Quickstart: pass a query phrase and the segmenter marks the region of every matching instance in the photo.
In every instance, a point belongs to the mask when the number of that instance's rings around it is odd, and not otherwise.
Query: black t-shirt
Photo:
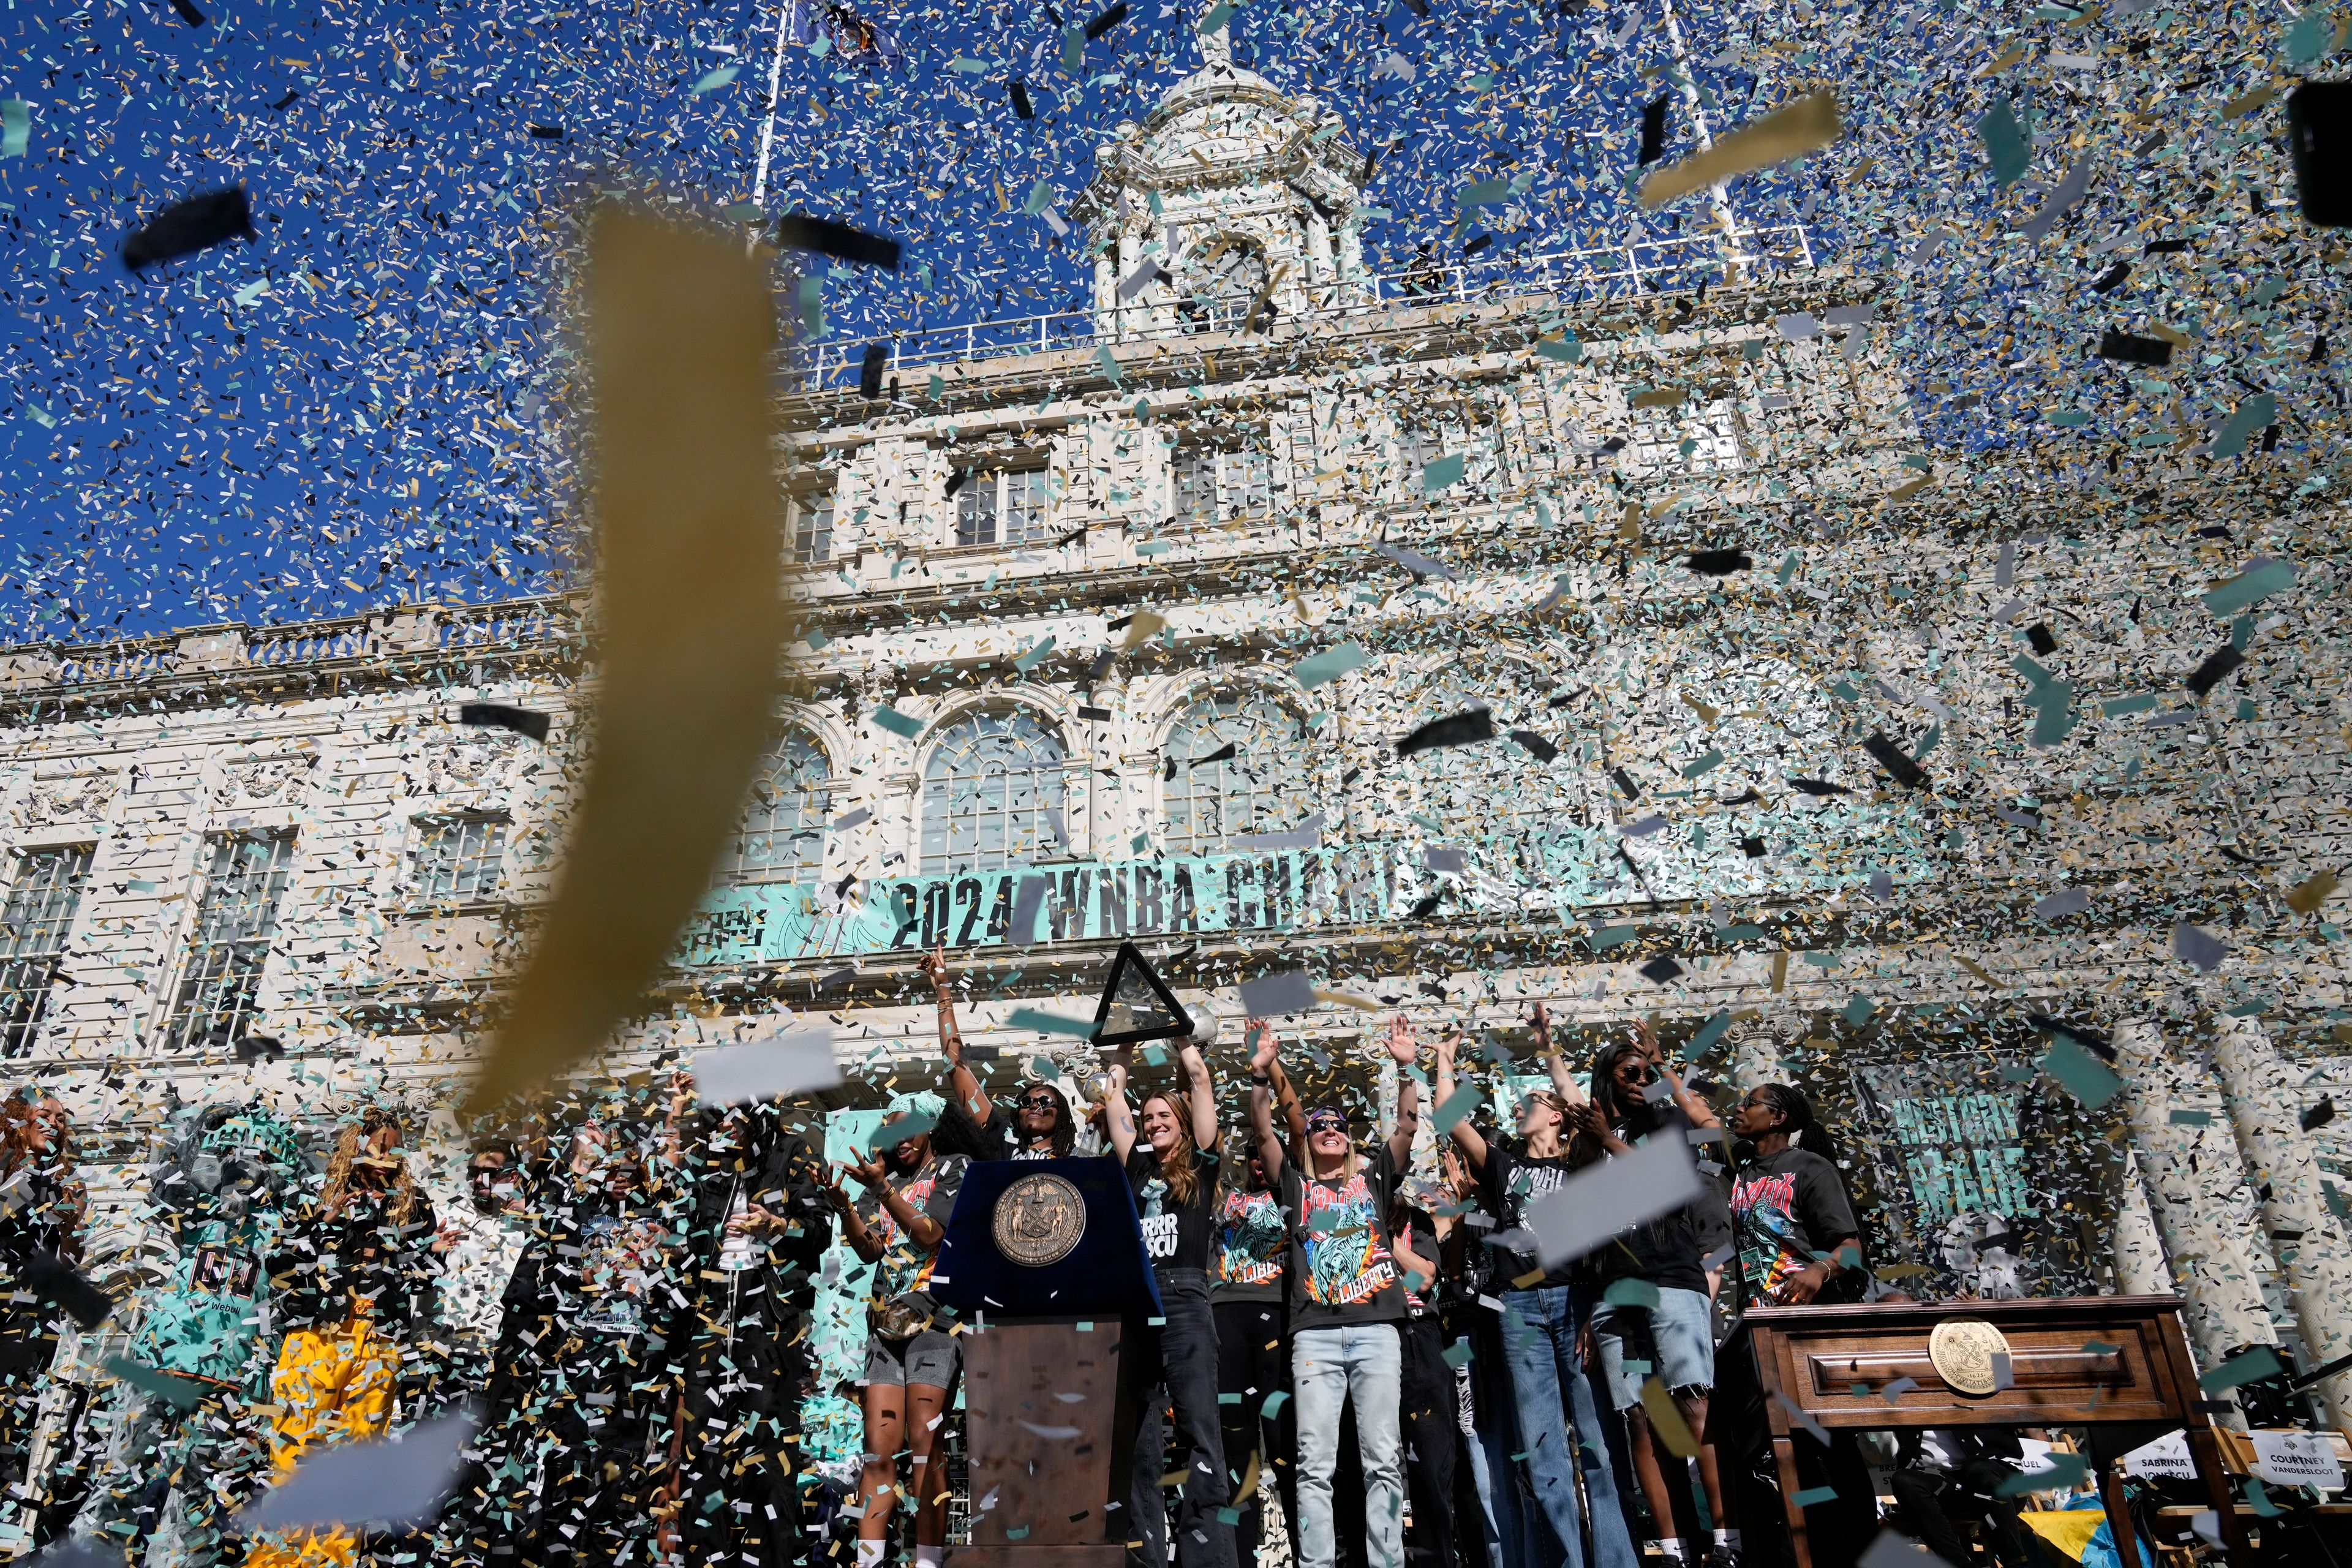
[[[1398,1321],[1405,1314],[1401,1273],[1390,1249],[1387,1217],[1394,1197],[1397,1175],[1389,1145],[1382,1140],[1368,1156],[1359,1154],[1354,1175],[1330,1183],[1309,1180],[1297,1161],[1286,1161],[1283,1167],[1284,1206],[1291,1223],[1291,1326],[1294,1331]]]
[[[1501,1290],[1560,1288],[1573,1284],[1575,1266],[1572,1261],[1545,1272],[1526,1220],[1530,1208],[1570,1179],[1578,1169],[1566,1155],[1538,1158],[1528,1157],[1498,1141],[1489,1141],[1481,1183],[1485,1203],[1496,1218],[1496,1237],[1517,1232],[1519,1245],[1497,1247],[1496,1288]],[[1528,1278],[1541,1271],[1541,1279]]]
[[[1711,1188],[1708,1196],[1669,1215],[1627,1229],[1586,1259],[1597,1291],[1622,1279],[1640,1279],[1657,1287],[1706,1292],[1701,1234],[1701,1211],[1715,1199]],[[1678,1108],[1669,1107],[1647,1134],[1652,1137],[1686,1142],[1687,1120]],[[1630,1120],[1621,1119],[1611,1130],[1619,1140],[1630,1143],[1643,1133]]]
[[[1216,1154],[1196,1149],[1192,1154],[1194,1193],[1191,1203],[1180,1205],[1161,1173],[1160,1158],[1140,1139],[1131,1150],[1126,1170],[1134,1194],[1147,1254],[1155,1268],[1208,1269],[1216,1221],[1217,1175],[1221,1162]]]
[[[1789,1148],[1777,1154],[1746,1163],[1738,1171],[1729,1205],[1738,1226],[1740,1264],[1747,1292],[1745,1305],[1759,1304],[1790,1276],[1811,1264],[1836,1241],[1860,1233],[1843,1178],[1829,1160],[1801,1148]],[[1859,1282],[1859,1270],[1848,1269],[1848,1276]]]

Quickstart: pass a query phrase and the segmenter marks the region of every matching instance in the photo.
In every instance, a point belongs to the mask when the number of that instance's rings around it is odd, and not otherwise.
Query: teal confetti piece
[[[812,626],[806,634],[803,640],[812,651],[821,651],[829,645],[831,640],[821,626]]]
[[[893,733],[910,740],[919,737],[925,728],[924,721],[886,705],[879,705],[873,710],[873,721],[878,726]]]
[[[269,293],[268,281],[265,279],[255,280],[236,289],[234,294],[234,302],[240,307],[249,307],[258,299]]]
[[[2212,1119],[2210,1113],[2207,1111],[2175,1108],[2169,1111],[2168,1120],[2171,1124],[2200,1127],[2210,1125]]]
[[[733,81],[739,74],[740,67],[736,65],[728,65],[711,70],[699,79],[691,90],[692,96],[700,96],[725,87]]]
[[[2328,13],[2322,7],[2314,6],[2296,18],[2289,30],[2285,44],[2285,52],[2290,67],[2299,70],[2327,53],[2335,32]]]
[[[1922,761],[1939,746],[1942,737],[1940,722],[1932,726],[1913,752],[1914,761]]]
[[[1009,1527],[1005,1532],[1006,1538],[1011,1541],[1017,1541],[1024,1539],[1030,1532],[1031,1527],[1024,1525],[1017,1527]]]
[[[949,61],[949,68],[969,74],[984,74],[990,68],[987,61],[966,56],[959,56]]]
[[[1460,1340],[1448,1346],[1442,1353],[1442,1358],[1449,1366],[1458,1369],[1469,1363],[1473,1359],[1473,1346],[1465,1340]]]
[[[1589,946],[1596,954],[1626,942],[1633,940],[1638,935],[1638,928],[1631,925],[1615,925],[1595,931],[1589,939]]]
[[[2159,700],[2156,694],[2145,693],[2129,697],[2112,700],[2102,704],[2102,716],[2112,718],[2143,711],[2155,708]]]
[[[1654,1310],[1660,1300],[1658,1288],[1651,1282],[1636,1279],[1626,1278],[1612,1281],[1604,1293],[1604,1301],[1611,1304],[1630,1306]]]
[[[2209,612],[2217,616],[2231,615],[2244,609],[2262,598],[2293,585],[2296,569],[2292,563],[2274,561],[2244,574],[2204,595],[2202,601]]]
[[[2259,1518],[2278,1518],[2283,1510],[2269,1501],[2266,1489],[2259,1478],[2249,1476],[2243,1481],[2242,1490],[2252,1511]]]
[[[1719,1010],[1704,1024],[1691,1040],[1686,1054],[1691,1060],[1701,1056],[1728,1031],[1730,1020],[1727,1011]],[[1727,938],[1729,931],[1743,928],[1727,928]],[[1756,930],[1756,934],[1761,935],[1760,929],[1748,928]]]
[[[146,1394],[162,1399],[183,1411],[193,1409],[204,1399],[205,1391],[202,1384],[158,1371],[120,1356],[111,1356],[100,1363],[104,1371]]]
[[[1243,1401],[1243,1394],[1236,1393],[1221,1393],[1218,1397],[1219,1405],[1231,1405],[1238,1406]]]
[[[2038,689],[2050,682],[2052,678],[2050,671],[2031,658],[2021,655],[2012,658],[2011,663],[2013,668],[2029,681],[2030,685]]]
[[[1097,357],[1106,375],[1114,386],[1123,386],[1123,374],[1118,360],[1108,344],[1102,344],[1097,349]]]
[[[2278,401],[2273,394],[2263,393],[2250,397],[2240,403],[2214,441],[2212,457],[2226,458],[2237,455],[2253,434],[2275,422]]]
[[[1476,1086],[1465,1084],[1436,1107],[1432,1113],[1432,1131],[1442,1138],[1455,1125],[1475,1110],[1483,1096]]]
[[[1839,1494],[1833,1487],[1822,1486],[1797,1491],[1791,1499],[1793,1505],[1801,1509],[1825,1504],[1836,1501]]]
[[[1213,34],[1223,28],[1236,12],[1236,6],[1229,0],[1220,0],[1219,4],[1205,15],[1196,25],[1196,31],[1202,36]]]
[[[1271,1422],[1275,1419],[1278,1411],[1290,1396],[1286,1391],[1276,1390],[1267,1395],[1261,1406],[1261,1418]]]
[[[1800,562],[1801,556],[1799,552],[1792,550],[1787,553],[1777,574],[1777,580],[1782,585],[1786,585],[1790,580]]]
[[[1238,1525],[1241,1519],[1241,1510],[1237,1508],[1227,1506],[1219,1508],[1216,1511],[1219,1521],[1223,1524],[1230,1527]]]
[[[1681,775],[1686,779],[1695,779],[1722,763],[1725,759],[1719,749],[1711,749],[1680,770]]]
[[[1875,1012],[1874,1005],[1868,997],[1856,994],[1843,1011],[1843,1015],[1851,1027],[1859,1028],[1866,1025]]]
[[[1580,362],[1583,356],[1582,343],[1571,333],[1566,333],[1558,339],[1547,338],[1539,340],[1536,346],[1536,353],[1543,358],[1571,363]]]
[[[28,102],[19,99],[0,100],[0,156],[13,157],[25,155],[28,149],[30,121]]]
[[[1977,132],[1983,142],[1997,184],[2004,188],[2022,177],[2030,164],[2031,153],[2025,132],[2007,99],[1999,99],[1976,122]]]
[[[2039,1061],[2042,1070],[2087,1108],[2097,1109],[2112,1099],[2122,1088],[2122,1079],[2076,1040],[2065,1036],[2056,1036],[2048,1053]]]
[[[1056,640],[1053,636],[1049,636],[1014,658],[1015,668],[1024,673],[1034,668],[1037,663],[1054,649]]]
[[[2074,688],[2070,683],[2051,681],[2030,695],[2029,700],[2036,708],[2036,721],[2031,741],[2035,747],[2046,747],[2059,744],[2076,723],[2073,704]]]
[[[1423,487],[1425,495],[1433,494],[1449,487],[1463,479],[1466,458],[1462,454],[1447,454],[1425,464],[1423,472]]]
[[[2276,1375],[2284,1369],[2276,1355],[2269,1347],[2256,1346],[2199,1376],[2200,1386],[2210,1397],[2247,1384]]]
[[[1096,1031],[1093,1021],[1069,1017],[1029,1008],[1017,1008],[1007,1019],[1012,1027],[1090,1039]]]
[[[1293,667],[1293,674],[1303,689],[1311,689],[1360,667],[1367,662],[1368,656],[1363,648],[1353,641],[1347,641],[1307,659]]]
[[[1476,182],[1461,188],[1457,195],[1458,208],[1465,213],[1476,207],[1503,205],[1508,200],[1510,194],[1508,182],[1500,178]]]
[[[1075,1326],[1077,1332],[1092,1332],[1096,1327],[1093,1321],[1081,1321]]]

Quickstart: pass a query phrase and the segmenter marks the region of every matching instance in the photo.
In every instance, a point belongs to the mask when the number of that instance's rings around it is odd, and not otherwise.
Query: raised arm
[[[1251,1125],[1262,1166],[1270,1184],[1278,1185],[1283,1169],[1284,1146],[1274,1131],[1271,1070],[1276,1066],[1276,1044],[1272,1027],[1263,1020],[1250,1019],[1245,1037],[1252,1042],[1250,1113]]]
[[[885,1248],[866,1227],[862,1218],[841,1188],[837,1173],[829,1174],[820,1184],[826,1200],[842,1218],[844,1238],[861,1260],[870,1264],[882,1257]],[[852,1164],[847,1169],[862,1176],[866,1168]]]
[[[1129,1047],[1121,1047],[1114,1052],[1107,1067],[1108,1084],[1101,1107],[1107,1135],[1116,1156],[1123,1166],[1136,1143],[1137,1133],[1127,1089],[1129,1075]]]
[[[1399,1086],[1393,1130],[1388,1142],[1392,1162],[1401,1173],[1409,1165],[1419,1126],[1419,1083],[1410,1075],[1418,1053],[1418,1043],[1402,1013],[1391,1019],[1388,1047],[1398,1067]]]
[[[1291,1146],[1299,1146],[1305,1136],[1305,1117],[1303,1106],[1296,1088],[1281,1063],[1277,1059],[1270,1066],[1269,1074],[1276,1104],[1281,1114],[1281,1124]]]
[[[1554,1089],[1570,1108],[1585,1103],[1587,1097],[1573,1077],[1566,1062],[1555,1044],[1549,1027],[1548,1016],[1541,1003],[1533,1005],[1531,1021]]]
[[[1669,1087],[1675,1104],[1694,1129],[1711,1130],[1719,1126],[1719,1118],[1705,1100],[1686,1088],[1668,1059],[1654,1030],[1646,1019],[1637,1018],[1633,1026],[1637,1042]]]
[[[1435,1048],[1434,1096],[1441,1108],[1452,1100],[1456,1090],[1454,1064],[1461,1034],[1457,1031],[1441,1038]],[[1448,1130],[1449,1136],[1474,1170],[1483,1173],[1486,1163],[1486,1142],[1467,1115],[1456,1119]]]
[[[1222,1138],[1215,1101],[1214,1081],[1197,1041],[1189,1038],[1180,1049],[1179,1059],[1192,1122],[1194,1144],[1203,1152],[1213,1154],[1218,1152]]]
[[[943,949],[935,949],[924,954],[919,962],[919,970],[932,982],[941,1053],[950,1067],[950,1090],[975,1123],[984,1125],[991,1119],[992,1108],[983,1089],[964,1061],[964,1047],[955,1019],[953,997],[948,982]]]

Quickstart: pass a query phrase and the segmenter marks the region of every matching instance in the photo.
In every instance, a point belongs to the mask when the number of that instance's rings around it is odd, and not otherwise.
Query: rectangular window
[[[189,948],[162,1043],[166,1050],[184,1050],[232,1043],[245,1033],[253,1014],[280,902],[291,870],[292,840],[279,837],[233,836],[211,838],[209,866]]]
[[[1030,468],[971,474],[957,493],[956,544],[960,546],[1013,545],[1037,542],[1046,538],[1050,526],[1046,468]]]
[[[1722,398],[1693,406],[1682,405],[1633,410],[1633,437],[1621,455],[1621,463],[1629,476],[1649,478],[1733,471],[1743,465],[1739,429],[1731,401]]]
[[[831,558],[835,510],[835,497],[830,493],[795,497],[792,504],[792,558],[795,563],[806,565],[825,563]]]
[[[89,872],[94,851],[89,846],[28,850],[20,856],[0,917],[0,1054],[15,1058],[28,1053],[45,1019],[67,942]]]
[[[467,901],[492,898],[499,889],[509,823],[505,817],[488,815],[420,820],[415,859],[415,892],[418,899],[430,901]]]
[[[1204,447],[1179,447],[1173,461],[1174,517],[1179,528],[1214,526],[1218,523],[1268,515],[1275,507],[1276,477],[1273,455],[1265,450],[1221,450]]]

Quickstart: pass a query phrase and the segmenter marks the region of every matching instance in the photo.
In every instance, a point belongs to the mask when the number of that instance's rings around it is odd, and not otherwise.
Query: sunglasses
[[[1043,1092],[1022,1095],[1015,1101],[1016,1108],[1024,1110],[1031,1109],[1057,1110],[1059,1101],[1053,1094]]]
[[[1335,1115],[1308,1116],[1306,1124],[1309,1131],[1346,1131],[1348,1125],[1345,1119]]]

